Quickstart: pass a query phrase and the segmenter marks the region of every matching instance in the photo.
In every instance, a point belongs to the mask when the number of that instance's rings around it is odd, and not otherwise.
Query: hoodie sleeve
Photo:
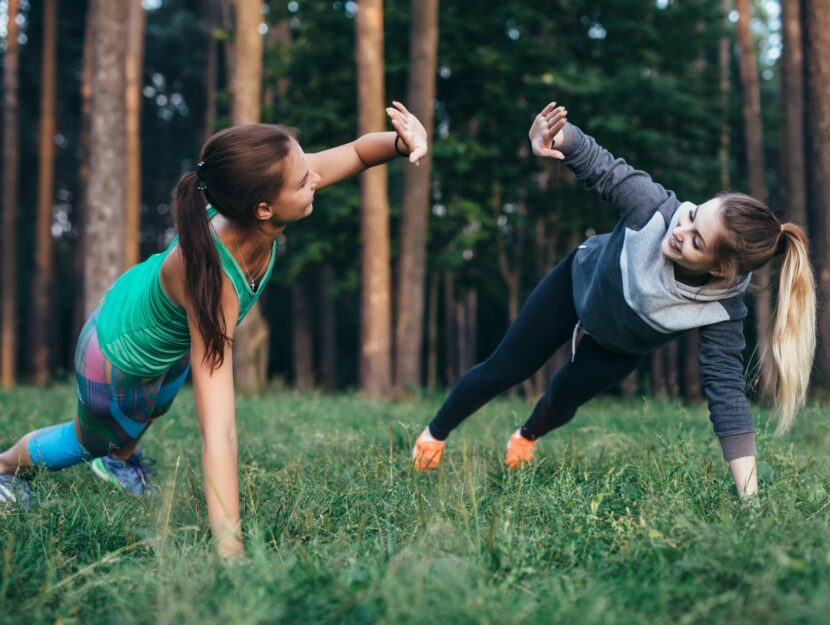
[[[727,461],[756,454],[755,430],[746,392],[742,354],[745,344],[742,319],[735,319],[701,327],[699,357],[702,384],[708,403],[713,428],[720,441],[724,457]]]
[[[577,180],[584,183],[587,189],[598,193],[602,199],[610,202],[617,210],[621,219],[629,229],[639,230],[650,220],[656,211],[660,211],[668,224],[672,216],[680,203],[673,192],[654,182],[647,173],[635,169],[626,163],[624,159],[615,157],[602,147],[591,137],[572,124],[566,123],[563,129],[563,142],[555,147],[565,155],[564,162],[574,173]]]

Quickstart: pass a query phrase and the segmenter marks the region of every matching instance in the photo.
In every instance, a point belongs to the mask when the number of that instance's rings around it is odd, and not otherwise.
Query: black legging
[[[543,365],[555,351],[571,338],[577,319],[573,299],[571,269],[573,258],[572,254],[557,265],[533,290],[502,341],[488,359],[469,370],[456,385],[430,425],[431,434],[442,441],[466,418],[494,397],[529,377]],[[521,431],[522,435],[532,440],[570,421],[580,406],[616,383],[637,368],[643,356],[622,354],[608,350],[586,335],[578,345],[574,358],[561,367],[551,379],[545,394],[541,397]]]

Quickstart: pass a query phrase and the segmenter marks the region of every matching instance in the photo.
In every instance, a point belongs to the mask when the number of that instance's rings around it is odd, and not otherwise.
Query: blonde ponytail
[[[816,303],[815,282],[809,259],[809,242],[803,230],[795,224],[786,223],[781,226],[780,244],[783,249],[783,261],[781,262],[777,300],[772,320],[768,332],[768,343],[772,355],[773,373],[768,390],[773,399],[778,422],[776,433],[785,433],[793,424],[796,412],[804,404],[808,388],[816,344]]]

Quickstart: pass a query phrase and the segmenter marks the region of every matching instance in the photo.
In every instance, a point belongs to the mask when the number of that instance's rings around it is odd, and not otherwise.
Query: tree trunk
[[[437,270],[433,270],[429,280],[427,347],[427,386],[430,390],[434,390],[437,385],[438,341],[438,302],[440,274]]]
[[[729,111],[731,63],[730,49],[731,45],[726,18],[731,9],[731,0],[721,0],[721,6],[723,14],[722,23],[723,30],[719,42],[719,55],[721,119],[721,129],[719,151],[719,159],[721,179],[721,189],[726,191],[730,186],[730,134]]]
[[[81,100],[81,113],[79,137],[78,170],[78,198],[73,207],[74,213],[73,220],[77,235],[73,241],[73,281],[74,287],[72,335],[78,337],[86,320],[85,283],[86,215],[89,210],[90,140],[91,126],[93,69],[94,15],[91,0],[88,4],[84,35],[80,92]]]
[[[19,81],[19,58],[18,29],[16,19],[18,12],[18,0],[9,0],[7,7],[7,26],[6,49],[4,55],[4,90],[2,167],[3,173],[2,208],[3,212],[2,255],[2,331],[0,335],[0,380],[4,389],[14,386],[16,379],[17,291],[17,230],[19,166],[19,117],[18,113]]]
[[[665,347],[665,361],[666,383],[667,394],[671,397],[676,397],[679,395],[678,382],[678,345],[677,341],[671,341]]]
[[[141,205],[141,151],[140,132],[143,74],[144,40],[146,13],[140,0],[129,0],[126,69],[126,88],[125,92],[126,106],[126,183],[124,265],[127,269],[140,261]]]
[[[478,292],[476,288],[469,288],[466,290],[465,303],[465,326],[467,331],[465,344],[466,350],[464,361],[463,372],[465,372],[474,366],[477,361],[477,340],[478,318]]]
[[[216,114],[217,86],[218,80],[218,43],[213,31],[216,26],[217,19],[216,14],[216,0],[208,0],[204,5],[206,26],[208,34],[205,69],[205,106],[203,143],[214,133]]]
[[[233,125],[256,123],[260,121],[263,42],[259,29],[262,18],[260,0],[236,0],[234,41],[231,51],[232,58],[230,80],[232,95],[231,117]],[[237,389],[248,393],[260,391],[264,387],[267,378],[268,346],[270,331],[258,301],[251,309],[243,322],[236,331],[234,343],[234,369]]]
[[[126,165],[125,160],[125,75],[127,3],[93,0],[94,24],[91,127],[90,134],[90,169],[85,240],[84,270],[85,312],[87,316],[97,307],[104,293],[123,271],[124,264],[123,243]]]
[[[452,387],[457,381],[459,377],[458,354],[457,345],[455,341],[455,337],[457,332],[454,313],[455,292],[455,277],[453,272],[447,271],[444,275],[444,341],[445,349],[444,358],[445,382],[448,387]]]
[[[380,397],[389,395],[391,388],[391,300],[389,213],[386,166],[376,166],[361,174],[361,310],[360,387],[369,396]],[[361,0],[356,19],[356,55],[358,88],[359,134],[382,131],[385,127],[384,106],[383,13],[382,0]]]
[[[651,393],[655,397],[665,396],[666,392],[665,375],[665,345],[654,351],[651,356]]]
[[[53,219],[56,104],[57,0],[45,0],[44,7],[43,42],[43,52],[41,82],[40,133],[38,189],[35,243],[35,272],[32,293],[32,332],[31,349],[33,382],[39,386],[48,382],[50,365],[50,307],[53,277],[53,249],[51,228]]]
[[[321,359],[320,369],[322,387],[327,392],[334,392],[337,387],[338,370],[337,366],[338,358],[337,347],[336,314],[337,310],[334,292],[334,271],[331,265],[326,264],[322,267],[320,275],[319,292]]]
[[[824,0],[807,0],[803,3],[806,47],[805,46],[807,97],[807,168],[809,212],[816,222],[814,253],[819,274],[818,279],[820,292],[819,307],[819,371],[818,378],[824,388],[830,388],[830,255],[827,248],[830,243],[830,218],[827,213],[830,202],[830,99],[827,95],[827,86],[830,82],[830,6]]]
[[[782,106],[782,177],[784,185],[784,195],[789,214],[789,220],[803,226],[807,225],[804,131],[804,74],[803,43],[801,31],[801,12],[799,0],[783,0],[782,5],[782,28],[784,41],[781,76]]]
[[[424,316],[425,263],[430,197],[431,157],[428,153],[420,162],[420,167],[407,166],[405,170],[403,207],[401,219],[397,311],[395,335],[395,383],[398,389],[421,386],[421,362]],[[420,0],[412,3],[412,23],[410,37],[409,85],[407,106],[423,123],[428,135],[432,137],[436,69],[438,0]]]
[[[311,308],[309,300],[308,289],[303,284],[295,283],[291,288],[292,314],[292,357],[295,386],[302,391],[306,391],[312,388],[314,383],[313,364],[313,348],[312,329],[310,321]]]
[[[700,401],[702,397],[699,364],[698,357],[700,338],[698,329],[693,329],[686,332],[682,338],[684,347],[684,355],[685,365],[683,369],[684,374],[683,387],[684,400],[692,402]]]
[[[766,202],[767,196],[764,180],[764,169],[759,82],[755,46],[751,28],[751,13],[749,0],[736,0],[736,7],[739,12],[738,29],[738,38],[740,49],[740,71],[742,90],[747,165],[749,178],[750,194],[761,201]],[[769,286],[770,276],[768,266],[753,273],[760,288],[755,299],[756,328],[758,352],[760,357],[759,374],[761,389],[768,389],[771,378],[771,365],[767,333],[771,317],[771,295]]]

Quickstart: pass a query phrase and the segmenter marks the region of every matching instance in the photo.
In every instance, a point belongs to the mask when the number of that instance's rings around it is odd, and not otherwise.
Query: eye
[[[701,248],[699,241],[697,238],[694,238],[692,242],[693,244],[693,248],[696,250],[700,250]]]

